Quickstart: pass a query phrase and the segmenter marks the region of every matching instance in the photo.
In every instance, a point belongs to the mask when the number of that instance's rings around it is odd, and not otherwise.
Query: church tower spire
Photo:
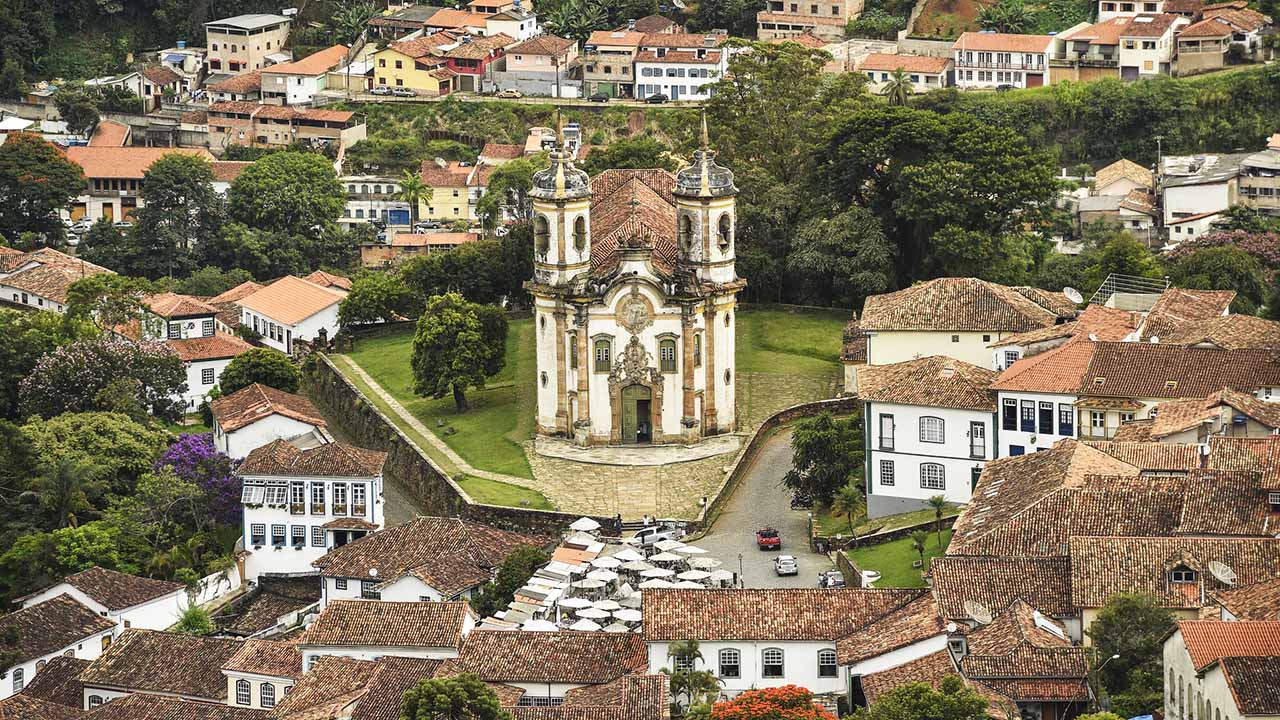
[[[549,155],[550,166],[534,174],[530,194],[532,198],[535,247],[535,271],[540,281],[556,285],[562,284],[590,267],[590,205],[591,191],[589,178],[586,173],[574,166],[573,157],[565,141],[562,117],[557,109],[555,135],[555,143]]]
[[[700,147],[694,154],[692,163],[678,172],[673,192],[677,205],[677,221],[678,243],[681,261],[694,267],[701,278],[717,282],[728,282],[737,278],[734,268],[734,239],[736,219],[736,189],[732,171],[718,164],[715,159],[716,153],[711,148],[706,114],[704,109],[700,119]]]

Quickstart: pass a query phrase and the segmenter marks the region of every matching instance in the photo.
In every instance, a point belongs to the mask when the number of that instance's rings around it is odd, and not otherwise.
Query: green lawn
[[[856,521],[855,527],[859,535],[892,530],[935,520],[934,510],[929,509],[869,519],[863,516]],[[835,516],[829,507],[817,506],[814,510],[815,521],[823,534],[832,535],[839,533],[846,536],[850,533],[847,519],[843,516]],[[959,506],[952,505],[944,514],[944,518],[958,514]]]
[[[862,547],[848,551],[850,558],[861,570],[875,570],[880,572],[882,577],[876,584],[877,587],[924,587],[925,583],[921,575],[921,569],[912,567],[912,563],[919,560],[919,555],[912,547],[912,540],[908,537],[884,543]],[[945,530],[942,535],[942,547],[938,546],[936,533],[930,532],[925,555],[926,561],[943,554],[952,534],[952,530]]]
[[[192,414],[187,416],[182,423],[175,423],[167,421],[162,422],[165,429],[176,434],[199,434],[208,433],[212,431],[210,427],[204,424],[198,414]]]
[[[737,322],[736,355],[738,373],[754,372],[817,377],[837,376],[842,372],[839,357],[841,350],[843,329],[850,316],[847,310],[803,310],[761,309],[740,312]]]
[[[506,483],[470,476],[466,476],[458,483],[475,502],[494,505],[550,510],[554,509],[553,505],[540,493],[534,490]]]

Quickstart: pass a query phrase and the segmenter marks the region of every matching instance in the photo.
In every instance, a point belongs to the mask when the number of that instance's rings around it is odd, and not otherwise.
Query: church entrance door
[[[652,441],[651,412],[651,389],[642,385],[632,385],[623,388],[621,395],[622,405],[622,435],[621,439],[623,443],[648,443]]]

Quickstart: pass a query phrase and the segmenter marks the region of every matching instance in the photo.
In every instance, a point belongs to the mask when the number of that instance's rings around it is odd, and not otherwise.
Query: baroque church
[[[662,169],[604,171],[593,178],[575,167],[561,137],[551,154],[551,165],[533,178],[534,278],[525,284],[533,297],[537,348],[537,432],[572,439],[577,445],[693,444],[705,437],[735,431],[735,346],[736,296],[746,283],[735,274],[735,188],[732,172],[716,163],[703,118],[701,146],[690,165],[674,174]]]

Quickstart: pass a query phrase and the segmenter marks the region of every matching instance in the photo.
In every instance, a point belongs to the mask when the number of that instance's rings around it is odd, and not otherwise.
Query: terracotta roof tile
[[[78,676],[89,666],[91,661],[75,657],[59,656],[49,660],[37,674],[27,682],[22,694],[34,698],[80,709],[84,703],[83,687]]]
[[[1192,290],[1180,288],[1167,288],[1160,296],[1152,307],[1143,327],[1141,340],[1147,341],[1156,336],[1162,338],[1166,335],[1175,332],[1188,322],[1225,316],[1236,295],[1236,291],[1218,291]]]
[[[176,592],[185,588],[181,583],[145,578],[99,567],[94,567],[66,577],[61,581],[70,585],[110,610],[117,611],[127,609]]]
[[[327,426],[325,419],[307,397],[278,390],[269,386],[254,383],[231,394],[214,400],[210,405],[213,416],[224,432],[233,432],[273,414],[279,414],[314,426],[323,427]]]
[[[1177,38],[1181,40],[1192,38],[1210,37],[1215,38],[1233,35],[1233,30],[1231,26],[1217,19],[1210,18],[1193,23],[1182,31]]]
[[[247,281],[235,287],[211,298],[207,300],[209,304],[220,307],[225,303],[236,302],[241,299],[256,292],[265,286],[252,281]]]
[[[942,650],[892,668],[862,676],[861,681],[862,689],[868,703],[874,703],[887,693],[906,685],[916,683],[923,683],[933,688],[938,688],[946,677],[959,674],[948,650]]]
[[[86,263],[83,270],[60,265],[40,265],[21,271],[0,279],[1,284],[44,298],[63,304],[67,303],[67,291],[73,283],[85,277],[109,271],[104,269],[95,270],[91,264]]]
[[[504,707],[514,720],[662,720],[669,715],[666,701],[667,695],[667,675],[630,675],[602,685],[588,685],[566,691],[563,704],[559,706],[540,707],[536,706],[508,706]]]
[[[240,641],[138,629],[127,629],[80,676],[85,686],[119,688],[218,701],[225,701],[228,687],[220,669],[240,648]],[[175,658],[182,658],[182,662],[174,662]]]
[[[81,167],[88,178],[111,178],[142,179],[147,169],[157,160],[166,155],[173,154],[182,154],[200,158],[212,162],[214,158],[208,151],[202,148],[125,147],[71,146],[67,150],[67,158]]]
[[[503,49],[513,44],[515,39],[503,33],[479,37],[469,36],[471,39],[446,50],[441,53],[444,57],[462,59],[481,59],[501,53]],[[478,21],[483,25],[485,16],[481,15]],[[438,15],[443,14],[446,10],[432,17],[433,22]]]
[[[1207,563],[1212,560],[1223,562],[1234,570],[1240,584],[1254,583],[1280,574],[1280,540],[1267,539],[1165,537],[1072,537],[1070,541],[1073,604],[1085,608],[1100,608],[1109,596],[1117,592],[1142,592],[1156,596],[1168,608],[1198,608],[1206,604],[1200,599],[1227,587],[1208,573]],[[1176,586],[1169,581],[1168,571],[1183,564],[1198,573],[1198,583]]]
[[[893,72],[900,69],[909,72],[930,73],[937,74],[944,73],[952,61],[947,57],[940,57],[892,54],[886,53],[870,53],[858,63],[858,70],[864,71],[872,70]]]
[[[708,642],[724,640],[834,640],[843,637],[918,598],[922,593],[917,590],[880,589],[827,589],[792,588],[784,589],[710,590],[652,590],[645,592],[643,634],[647,642],[679,640],[695,637]]]
[[[213,315],[218,309],[196,297],[170,292],[166,292],[144,298],[143,302],[151,312],[163,318],[172,319]]]
[[[433,160],[423,160],[421,167],[420,174],[424,182],[434,188],[447,187],[466,187],[468,178],[474,167],[462,165],[456,161],[448,162],[446,167],[441,167]]]
[[[279,279],[260,290],[238,300],[240,306],[254,311],[283,324],[295,325],[340,302],[346,295],[291,275]]]
[[[255,639],[250,639],[241,643],[238,651],[222,666],[223,670],[234,672],[269,676],[296,680],[302,676],[302,657],[297,645],[289,642]]]
[[[1226,424],[1230,425],[1232,415],[1243,415],[1272,430],[1280,428],[1280,403],[1272,403],[1259,400],[1255,396],[1227,388],[1206,398],[1166,401],[1156,406],[1150,429],[1151,436],[1157,439],[1194,429],[1205,423],[1225,417]]]
[[[217,182],[233,182],[246,169],[254,163],[251,161],[238,161],[216,160],[212,163],[214,179]]]
[[[83,715],[84,720],[265,720],[267,713],[263,710],[192,701],[187,701],[148,694],[133,694],[112,700]]]
[[[0,720],[78,720],[84,715],[81,707],[74,707],[41,699],[23,692],[0,701]]]
[[[550,632],[523,632],[476,630],[467,636],[457,658],[449,660],[440,673],[446,675],[470,673],[488,682],[517,683],[556,683],[595,684],[606,683],[625,675],[645,672],[649,662],[645,642],[639,634],[570,631]]]
[[[143,76],[154,84],[162,86],[172,84],[180,80],[181,76],[170,68],[160,65],[149,65],[141,69]]]
[[[433,55],[438,48],[458,42],[458,36],[445,30],[423,37],[393,44],[390,49],[412,58],[419,58]]]
[[[469,26],[484,27],[487,15],[483,14],[450,8],[445,8],[433,14],[424,24],[431,27],[454,28],[464,28]]]
[[[262,72],[266,74],[284,74],[314,76],[320,75],[338,66],[345,57],[349,49],[346,45],[337,44],[311,54],[300,60],[273,65],[263,69]]]
[[[995,371],[973,365],[943,355],[936,355],[888,365],[875,365],[864,368],[858,375],[858,394],[861,399],[877,402],[986,411],[994,411],[996,407],[995,396],[989,387],[999,374]]]
[[[826,47],[830,43],[819,38],[807,31],[794,36],[772,38],[763,42],[770,44],[782,44],[790,42],[813,49],[821,49]]]
[[[645,34],[641,32],[618,30],[611,31],[603,30],[593,31],[585,45],[607,46],[638,47],[644,40]]]
[[[992,385],[992,389],[998,391],[1025,391],[1076,394],[1080,388],[1096,349],[1096,343],[1090,342],[1085,336],[1077,335],[1070,341],[1050,350],[1020,359],[1002,373]]]
[[[210,85],[205,89],[215,92],[219,92],[239,94],[245,94],[261,90],[261,75],[263,71],[259,70],[234,76],[225,80]]]
[[[1151,170],[1127,159],[1121,159],[1098,170],[1095,174],[1095,187],[1104,188],[1121,179],[1127,179],[1144,188],[1154,188],[1154,176]]]
[[[1018,600],[1006,610],[996,615],[992,623],[979,626],[967,635],[967,653],[960,663],[961,672],[967,677],[977,680],[1018,701],[1044,700],[1037,694],[1045,692],[1045,682],[1055,690],[1047,691],[1056,694],[1066,689],[1068,700],[1085,700],[1089,698],[1085,682],[1088,671],[1089,650],[1073,645],[1062,626],[1042,614],[1023,600]],[[1018,684],[1009,684],[1010,680],[1023,681]]]
[[[1222,663],[1223,670],[1240,714],[1244,716],[1263,716],[1280,714],[1280,682],[1276,682],[1280,675],[1280,657],[1250,658],[1232,656],[1223,658]]]
[[[945,622],[932,595],[925,595],[837,640],[838,662],[842,665],[849,665],[899,649],[946,633]]]
[[[1177,626],[1195,669],[1200,672],[1209,665],[1224,657],[1257,657],[1280,656],[1280,620],[1246,620],[1227,622],[1216,620],[1179,620]]]
[[[575,45],[575,41],[563,38],[550,34],[542,34],[511,46],[506,49],[506,53],[553,56],[562,56],[568,50]]]
[[[639,170],[609,169],[591,178],[591,272],[596,275],[604,275],[616,268],[619,258],[619,246],[627,241],[643,238],[653,246],[654,263],[660,268],[670,273],[677,262],[675,201],[672,192],[675,186],[675,176],[663,169],[645,169]]]
[[[1021,52],[1045,52],[1052,47],[1054,37],[1047,35],[1035,35],[979,32],[964,32],[952,47],[959,50]]]
[[[131,131],[130,126],[112,121],[102,120],[95,127],[89,142],[90,147],[123,147]]]
[[[341,291],[349,291],[352,286],[352,279],[320,270],[316,270],[302,279],[307,281],[324,287],[335,288]]]
[[[1059,313],[1049,310],[1011,288],[975,278],[936,278],[896,292],[872,296],[867,299],[860,322],[863,330],[988,331],[1019,332],[1054,325]]]
[[[1086,702],[1090,697],[1087,680],[1070,678],[1010,679],[981,678],[981,684],[1003,695],[1013,698],[1015,702]]]
[[[504,144],[491,142],[487,142],[483,147],[479,154],[480,158],[501,159],[508,160],[521,158],[524,154],[524,146],[520,144]]]
[[[1271,17],[1250,8],[1227,7],[1225,8],[1206,8],[1203,12],[1203,17],[1223,22],[1243,32],[1255,32],[1271,23]]]
[[[1269,490],[1280,490],[1280,436],[1273,435],[1263,438],[1244,438],[1220,436],[1209,437],[1210,454],[1208,464],[1211,468],[1227,470],[1258,470],[1262,475],[1261,486]]]
[[[634,24],[634,31],[641,33],[663,33],[668,32],[674,29],[679,31],[680,27],[676,21],[661,15],[656,14],[653,14],[637,19]]]
[[[330,602],[298,640],[298,645],[315,646],[360,646],[383,647],[456,648],[461,647],[465,618],[473,614],[466,602],[407,602],[344,600],[335,600]]]
[[[187,111],[180,114],[179,119],[181,123],[201,125],[207,124],[208,116],[207,110],[199,110],[197,111]]]
[[[1280,616],[1280,577],[1259,582],[1217,591],[1213,595],[1215,600],[1236,618],[1243,620],[1274,620]]]
[[[855,315],[846,325],[842,334],[842,341],[841,360],[846,363],[867,364],[867,333],[861,330],[858,320]]]
[[[1172,345],[1211,345],[1224,349],[1280,349],[1280,322],[1239,314],[1232,314],[1195,321],[1186,322],[1172,331],[1160,336],[1160,343]]]
[[[718,47],[728,40],[729,36],[725,34],[669,33],[659,32],[657,33],[646,33],[640,45],[645,48],[655,48],[659,47],[672,48],[705,48]]]
[[[328,443],[305,450],[299,449],[285,440],[276,440],[250,452],[238,469],[238,474],[258,476],[307,477],[317,476],[336,477],[375,477],[380,475],[386,459],[386,453],[361,448],[340,442]]]
[[[1061,338],[1065,339],[1077,336],[1093,336],[1096,340],[1109,341],[1121,341],[1133,333],[1140,324],[1141,316],[1135,313],[1119,309],[1108,308],[1102,305],[1091,304],[1073,321],[1008,335],[992,343],[988,347],[1002,347],[1016,345],[1025,346]]]
[[[394,247],[419,247],[442,246],[453,246],[480,241],[480,233],[464,232],[429,232],[423,233],[401,232],[392,234],[392,240],[390,244]],[[377,247],[376,243],[371,247]]]
[[[222,632],[235,636],[250,636],[275,627],[283,617],[318,603],[321,598],[321,587],[319,579],[313,575],[296,577],[260,577],[256,586],[246,595],[239,597],[229,605],[219,610],[213,619]]]
[[[1203,398],[1225,387],[1249,391],[1265,386],[1280,386],[1280,356],[1271,351],[1249,349],[1233,350],[1165,345],[1146,342],[1100,342],[1095,344],[1095,349],[1077,394],[1083,396],[1122,398]]]
[[[250,344],[236,336],[217,331],[213,336],[165,341],[184,362],[233,358],[254,348]]]
[[[11,663],[15,665],[57,652],[100,634],[109,632],[115,628],[115,622],[101,616],[68,595],[58,595],[45,601],[16,610],[0,618],[0,633],[14,633],[14,641],[0,640],[0,648],[15,651]]]
[[[1132,442],[1116,440],[1109,441],[1085,441],[1084,444],[1144,471],[1169,472],[1187,471],[1200,467],[1201,463],[1199,446],[1191,444],[1164,443],[1153,441]]]
[[[943,615],[950,620],[969,620],[966,601],[977,602],[993,612],[1001,612],[1020,598],[1054,617],[1065,617],[1073,613],[1070,595],[1071,572],[1069,558],[1064,556],[1054,557],[970,556],[950,555],[933,559],[930,564],[933,594]]]
[[[434,659],[385,656],[377,660],[377,666],[365,686],[365,692],[350,715],[350,720],[401,720],[404,693],[418,684],[420,680],[436,676],[443,661]]]
[[[341,716],[355,702],[365,696],[368,685],[384,658],[377,662],[359,660],[335,656],[323,656],[318,658],[312,667],[267,716],[273,720],[319,720]],[[371,606],[383,603],[370,602]]]

